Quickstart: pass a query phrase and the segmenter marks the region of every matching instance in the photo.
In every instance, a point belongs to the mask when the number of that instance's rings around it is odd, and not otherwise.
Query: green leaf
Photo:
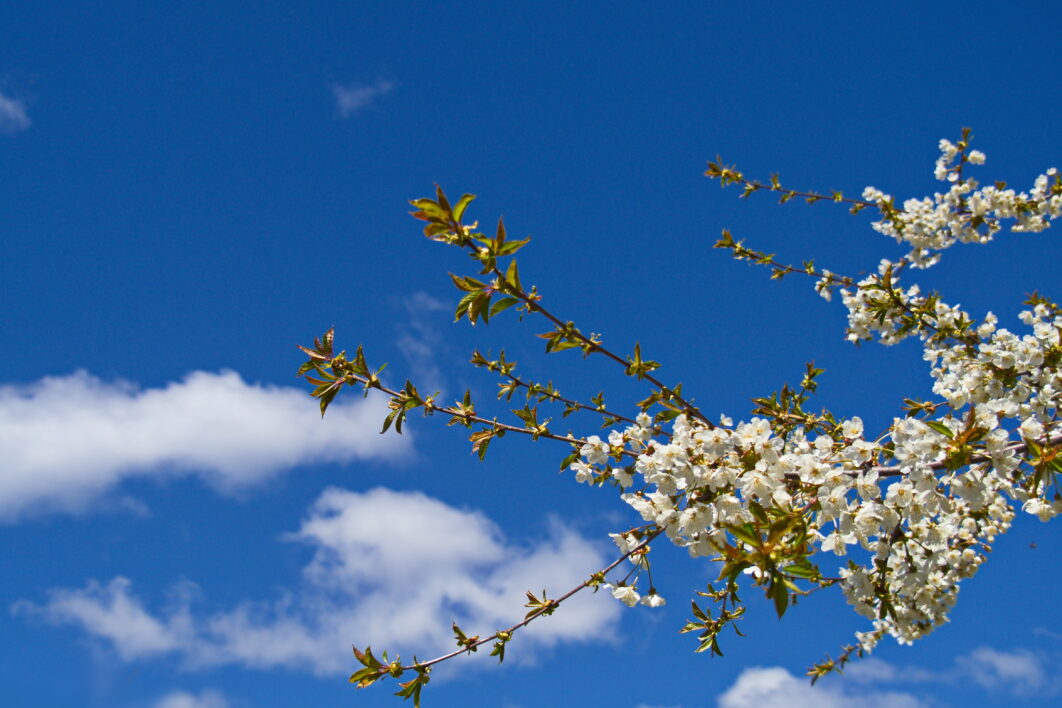
[[[399,411],[393,411],[386,416],[381,432],[381,434],[386,433]],[[396,427],[396,431],[400,432],[399,427]]]
[[[820,572],[816,566],[806,559],[803,559],[792,564],[783,567],[782,571],[792,576],[811,580],[820,577]]]
[[[532,239],[529,238],[521,240],[513,241],[508,241],[498,247],[496,255],[501,256],[505,256],[513,254],[525,246]]]
[[[753,500],[749,502],[749,510],[758,521],[765,524],[769,522],[767,514],[761,504]]]
[[[381,678],[382,674],[376,669],[370,668],[363,668],[352,674],[348,680],[351,683],[355,683],[357,688],[365,688]]]
[[[321,361],[328,361],[328,357],[325,356],[316,350],[305,347],[300,345],[296,345],[298,349],[299,349],[305,353],[313,359]]]
[[[491,650],[490,656],[497,656],[500,664],[504,661],[505,649],[505,642],[499,641],[494,642],[492,652]]]
[[[485,283],[468,276],[460,276],[450,273],[448,275],[459,290],[466,291],[471,291],[480,290],[485,287]]]
[[[496,247],[499,248],[506,242],[506,232],[502,218],[499,218],[494,242]]]
[[[510,262],[505,275],[505,280],[518,291],[522,292],[523,290],[518,271],[517,262],[515,259]]]
[[[938,421],[926,421],[925,424],[933,430],[943,435],[949,439],[954,439],[954,432],[944,424]]]
[[[475,432],[469,438],[472,443],[472,452],[477,453],[480,460],[484,459],[489,445],[496,435],[494,430],[488,429]]]
[[[718,647],[716,635],[712,635],[703,641],[693,653],[700,653],[708,649],[711,649],[713,654],[723,656],[723,654]]]
[[[494,303],[490,310],[490,316],[493,317],[499,313],[519,303],[518,299],[511,297],[504,297]]]
[[[751,524],[746,523],[741,525],[727,525],[727,529],[733,536],[749,545],[756,547],[760,545],[761,539]]]
[[[452,208],[441,187],[436,184],[436,196],[439,207],[448,212],[452,212]]]
[[[460,222],[466,209],[471,202],[475,199],[475,195],[469,194],[463,194],[462,196],[453,207],[452,211],[454,220]]]
[[[783,616],[787,608],[789,599],[789,593],[784,583],[778,582],[773,582],[769,591],[772,597],[777,614],[780,619]]]
[[[333,384],[330,388],[320,395],[320,407],[322,418],[324,418],[325,412],[329,405],[339,392],[339,386]]]
[[[731,581],[734,581],[743,570],[753,566],[750,562],[743,560],[739,560],[737,561],[731,561],[725,564],[721,570],[719,575],[719,579],[727,578]]]
[[[422,686],[428,682],[427,674],[417,674],[419,675],[407,682],[399,683],[401,689],[393,695],[402,697],[408,700],[412,697],[414,708],[419,708]]]
[[[474,326],[480,317],[486,325],[489,320],[489,307],[491,298],[491,294],[485,290],[474,294],[475,295],[468,307],[468,318]]]
[[[468,293],[461,298],[455,310],[455,323],[464,317],[468,315],[469,306],[473,300],[479,293],[475,291]]]
[[[680,415],[681,411],[674,409],[662,410],[656,414],[654,419],[656,423],[668,422],[676,418]]]

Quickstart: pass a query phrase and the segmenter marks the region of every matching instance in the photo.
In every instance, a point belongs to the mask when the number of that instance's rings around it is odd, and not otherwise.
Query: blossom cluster
[[[894,208],[892,197],[868,186],[864,198],[879,205],[884,218],[873,228],[911,247],[904,259],[881,261],[877,273],[839,291],[848,313],[848,338],[854,342],[875,338],[888,345],[914,335],[920,338],[939,402],[914,407],[879,436],[867,438],[860,418],[775,414],[735,423],[724,416],[717,425],[685,414],[675,417],[669,433],[643,412],[627,429],[587,438],[571,468],[579,482],[617,484],[625,502],[693,556],[713,558],[745,572],[761,585],[802,580],[819,587],[838,583],[855,611],[873,621],[870,631],[857,634],[862,650],[869,651],[886,633],[904,644],[920,638],[947,620],[962,580],[972,576],[985,560],[996,537],[1008,530],[1015,516],[1012,502],[1044,522],[1061,513],[1059,400],[1062,396],[1062,309],[1039,297],[1019,317],[1031,332],[1020,336],[1001,327],[992,312],[976,323],[966,311],[897,281],[905,268],[929,268],[953,243],[986,242],[1010,219],[1013,231],[1041,231],[1062,213],[1062,182],[1054,168],[1037,178],[1031,191],[1018,193],[1001,185],[982,187],[962,174],[963,165],[984,163],[984,154],[942,140],[935,175],[951,185],[949,191]],[[663,604],[655,589],[641,599],[633,583],[611,585],[613,595],[627,604]],[[848,558],[832,578],[805,561],[819,553]],[[828,299],[833,276],[825,271],[815,288]],[[625,553],[638,538],[621,534],[613,537]],[[639,555],[631,558],[641,567],[648,562]]]
[[[940,140],[941,157],[937,160],[934,174],[938,180],[950,183],[949,191],[920,199],[907,199],[901,211],[893,207],[893,197],[873,187],[866,187],[862,197],[881,206],[885,218],[872,224],[874,230],[912,247],[906,258],[914,268],[927,268],[939,262],[941,251],[957,243],[987,243],[1000,230],[1002,219],[1014,219],[1011,230],[1017,232],[1038,232],[1048,228],[1050,220],[1062,215],[1062,192],[1058,188],[1060,177],[1057,168],[1051,168],[1037,178],[1030,192],[1016,192],[1002,184],[980,187],[976,179],[962,177],[964,163],[984,165],[985,155],[979,151],[967,151],[947,140]]]

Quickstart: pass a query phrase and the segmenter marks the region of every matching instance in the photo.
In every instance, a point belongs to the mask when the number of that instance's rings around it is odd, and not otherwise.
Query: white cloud
[[[910,694],[890,691],[851,691],[835,683],[821,682],[812,686],[807,678],[797,678],[781,667],[752,667],[744,670],[732,686],[717,699],[717,707],[722,708],[761,708],[765,706],[785,706],[789,708],[846,708],[855,705],[865,708],[921,708],[928,705]]]
[[[219,373],[195,372],[165,387],[143,390],[126,382],[104,382],[82,371],[65,377],[50,377],[26,386],[0,386],[0,520],[11,520],[33,512],[52,510],[82,511],[126,477],[196,474],[219,490],[229,492],[244,488],[294,466],[315,462],[348,462],[355,459],[398,456],[409,449],[409,436],[378,435],[387,408],[382,397],[341,396],[322,421],[317,404],[304,389],[248,384],[232,371]]]
[[[353,83],[345,86],[341,85],[332,85],[331,88],[340,114],[344,119],[351,116],[372,104],[381,96],[391,91],[395,87],[392,83],[383,79],[371,85],[365,85],[357,83]]]
[[[320,495],[300,529],[286,538],[315,548],[297,591],[272,602],[246,602],[226,612],[195,618],[187,591],[168,607],[153,613],[132,592],[129,581],[119,577],[104,586],[94,582],[82,589],[52,590],[46,604],[16,603],[15,614],[39,616],[55,624],[74,625],[112,646],[126,660],[176,655],[189,667],[236,664],[263,669],[284,667],[308,670],[319,675],[343,674],[351,669],[350,643],[425,657],[455,648],[450,625],[455,619],[468,634],[487,635],[521,617],[525,590],[548,588],[551,598],[576,585],[607,561],[597,547],[557,522],[550,522],[545,539],[529,546],[507,543],[496,526],[479,512],[459,509],[419,493],[376,489],[360,494],[332,487]],[[508,655],[514,659],[528,658],[531,649],[564,641],[611,640],[620,606],[605,594],[579,593],[551,616],[520,631]]]
[[[197,695],[181,691],[171,692],[155,703],[152,708],[228,708],[229,703],[220,693],[210,690],[205,690]]]
[[[969,679],[987,688],[1004,688],[1018,694],[1022,694],[1038,691],[1045,686],[1047,677],[1042,661],[1038,656],[1027,650],[1001,651],[982,646],[967,655],[958,659],[957,664]]]
[[[0,93],[0,133],[13,133],[28,129],[32,123],[27,113],[25,103]]]

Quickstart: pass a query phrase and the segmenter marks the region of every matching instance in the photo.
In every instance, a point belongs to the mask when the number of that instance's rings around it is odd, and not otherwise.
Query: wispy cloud
[[[1007,694],[1019,698],[1035,695],[1040,696],[1058,695],[1062,684],[1048,668],[1057,657],[1048,658],[1026,649],[1000,650],[987,647],[979,647],[954,659],[951,663],[936,669],[905,665],[898,666],[874,657],[863,659],[846,667],[844,675],[846,684],[903,686],[914,684],[942,687],[962,685],[967,686],[975,685],[998,694]]]
[[[62,377],[49,377],[32,384],[0,386],[0,520],[13,520],[38,511],[81,511],[128,477],[196,475],[224,493],[241,489],[295,466],[315,462],[347,462],[357,459],[399,456],[409,451],[410,437],[377,434],[386,409],[382,399],[351,396],[336,402],[322,421],[316,402],[302,389],[249,384],[230,371],[218,373],[194,372],[161,388],[141,389],[127,382],[104,382],[84,372]]]
[[[152,708],[228,708],[229,704],[222,694],[211,690],[206,690],[198,694],[179,691],[172,692],[166,695],[153,704]]]
[[[340,115],[344,118],[352,116],[370,105],[383,95],[390,92],[395,86],[390,82],[385,80],[380,80],[373,84],[362,84],[357,82],[346,85],[333,84],[331,87]]]
[[[445,340],[436,324],[448,320],[441,315],[448,310],[453,311],[446,304],[424,292],[417,292],[403,299],[403,305],[406,311],[407,319],[405,323],[398,326],[398,337],[396,344],[403,355],[419,388],[429,393],[445,389],[445,381],[437,362],[440,353],[447,350]]]
[[[856,705],[866,708],[924,708],[928,704],[910,694],[892,691],[855,691],[835,683],[820,683],[812,686],[806,678],[795,677],[782,667],[754,667],[743,670],[732,686],[717,699],[717,708],[761,708],[765,706],[785,706],[789,708],[847,708]]]
[[[915,683],[940,682],[946,679],[946,673],[936,672],[914,666],[904,666],[900,667],[875,657],[868,657],[846,666],[844,674],[847,680],[868,684],[875,683]]]
[[[105,585],[92,581],[82,590],[57,589],[50,593],[50,601],[43,610],[27,603],[16,603],[11,607],[15,614],[36,614],[40,611],[50,620],[57,623],[72,622],[80,625],[90,634],[108,640],[122,659],[129,660],[174,651],[195,638],[188,607],[189,595],[182,595],[177,605],[161,619],[151,616],[130,592],[131,582],[123,577],[117,577]]]
[[[24,102],[8,96],[0,92],[0,133],[13,133],[28,129],[32,123],[28,115]]]
[[[453,649],[452,620],[471,634],[487,635],[519,618],[528,588],[547,588],[551,597],[577,584],[606,560],[599,548],[558,522],[549,523],[543,539],[530,545],[506,542],[497,527],[479,512],[455,508],[423,494],[376,489],[361,494],[334,488],[324,491],[299,529],[285,538],[315,548],[298,589],[272,602],[245,602],[228,611],[206,616],[195,616],[190,592],[179,592],[165,608],[153,613],[133,592],[129,579],[118,577],[105,584],[91,582],[84,588],[51,590],[47,602],[37,605],[23,601],[12,606],[16,615],[41,617],[55,624],[72,625],[112,647],[126,661],[177,655],[188,668],[236,664],[263,669],[283,667],[307,670],[318,675],[336,675],[350,670],[350,642],[423,655]],[[513,659],[528,658],[533,649],[565,642],[612,639],[620,608],[608,595],[583,593],[572,598],[562,612],[522,630],[522,639],[510,651]]]
[[[1043,691],[1047,683],[1048,675],[1042,659],[1031,651],[1020,649],[1009,651],[1002,651],[986,647],[981,647],[958,659],[957,664],[967,678],[986,688],[995,689],[1002,689],[1017,695],[1023,695]]]

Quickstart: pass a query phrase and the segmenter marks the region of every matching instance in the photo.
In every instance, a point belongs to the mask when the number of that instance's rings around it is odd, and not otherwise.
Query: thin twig
[[[509,634],[527,625],[532,621],[552,611],[562,603],[577,593],[594,584],[593,576],[604,576],[623,562],[643,549],[653,540],[664,531],[664,527],[657,527],[644,540],[583,582],[535,612],[531,613],[519,622],[504,630],[500,630],[494,634],[476,641],[460,649],[424,662],[403,666],[403,670],[423,669],[471,651],[487,643],[498,639],[500,634]]]
[[[574,445],[585,445],[589,441],[572,435],[564,436],[547,432],[540,432],[527,428],[523,428],[499,422],[495,419],[488,419],[478,415],[463,412],[456,408],[448,406],[441,406],[431,403],[424,406],[426,414],[438,412],[456,417],[466,421],[478,423],[496,430],[501,430],[555,440]],[[377,381],[368,385],[394,398],[400,398],[404,393],[387,387]],[[370,378],[353,373],[346,373],[346,378],[361,384],[366,384],[370,382]],[[632,457],[637,457],[636,453],[624,449],[622,454]]]
[[[566,398],[558,393],[546,391],[538,388],[539,384],[529,384],[513,374],[506,372],[502,372],[508,379],[518,386],[528,389],[532,395],[540,395],[552,401],[558,401],[566,404],[574,408],[603,415],[614,419],[632,424],[636,424],[635,420],[604,408],[600,408],[587,405],[575,400]]]
[[[648,381],[666,396],[676,401],[691,415],[709,426],[714,427],[710,420],[698,409],[660,381],[647,372],[642,374],[642,378]],[[559,328],[566,330],[568,325],[558,318],[540,304],[538,299],[532,299],[530,295],[518,287],[506,292],[520,300],[531,311],[537,312],[546,318]],[[570,333],[590,351],[596,351],[615,361],[626,369],[630,363],[605,347],[583,334],[576,328]],[[496,266],[492,266],[490,271],[498,277],[501,282],[506,282],[504,274]],[[476,255],[475,247],[470,247],[474,256]]]

